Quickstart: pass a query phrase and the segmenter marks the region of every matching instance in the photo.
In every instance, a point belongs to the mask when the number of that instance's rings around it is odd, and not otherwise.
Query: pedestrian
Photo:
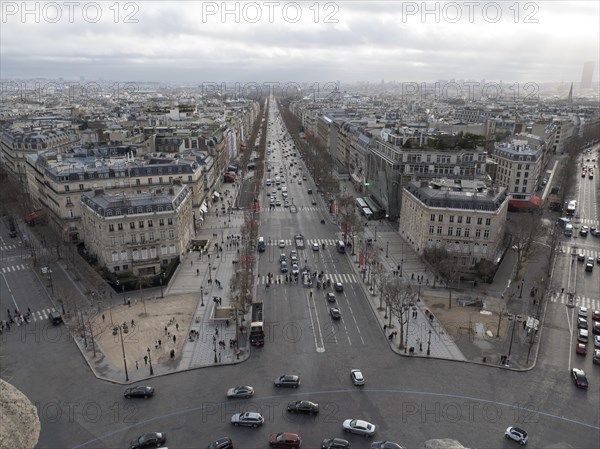
[[[102,314],[102,319],[103,323],[105,320],[105,316],[106,315]]]
[[[220,297],[219,297],[219,304],[220,306],[222,302],[222,298]]]
[[[139,365],[137,359],[135,363],[136,369],[136,370],[139,369]]]
[[[167,335],[168,330],[166,326],[164,327],[165,335]]]
[[[148,361],[148,356],[146,355],[145,354],[144,359],[145,365],[147,365]]]
[[[229,320],[226,320],[226,327],[228,327],[230,323]]]
[[[135,327],[135,323],[133,319],[131,321],[131,326],[132,328]]]
[[[179,331],[179,325],[180,324],[176,323],[176,330]]]
[[[218,328],[215,328],[215,335],[218,336],[219,334]]]
[[[162,341],[160,339],[157,341],[159,347],[160,345],[161,347]]]
[[[28,306],[28,314],[31,315],[31,310]]]
[[[175,345],[176,341],[176,337],[177,336],[173,335],[173,342]]]
[[[411,274],[411,279],[414,280],[414,273]]]

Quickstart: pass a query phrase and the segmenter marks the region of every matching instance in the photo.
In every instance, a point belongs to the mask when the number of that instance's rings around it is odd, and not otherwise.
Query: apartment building
[[[410,181],[403,192],[403,205],[400,216],[399,232],[417,253],[423,255],[426,249],[442,248],[446,250],[466,271],[473,268],[483,259],[497,264],[502,250],[501,244],[504,234],[509,197],[505,188],[488,188],[480,181],[440,179],[429,182],[423,181]]]
[[[191,194],[190,188],[177,183],[164,188],[156,188],[149,192],[124,194],[106,193],[102,190],[82,193],[80,201],[82,214],[82,236],[87,251],[98,260],[99,264],[114,273],[130,273],[136,276],[146,276],[158,274],[173,259],[184,253],[194,235]]]

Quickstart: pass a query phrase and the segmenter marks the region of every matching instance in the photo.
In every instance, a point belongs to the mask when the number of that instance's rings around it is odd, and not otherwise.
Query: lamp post
[[[405,354],[407,352],[408,342],[409,321],[410,319],[410,307],[411,306],[407,305],[405,307],[405,313],[407,313],[406,328],[405,343],[404,350]]]
[[[161,274],[161,277],[159,279],[161,291],[161,299],[164,298],[163,287],[163,277]]]
[[[204,307],[203,296],[204,298],[203,290],[203,286],[200,287],[201,291],[201,306]]]
[[[224,231],[222,228],[221,233],[222,238],[221,242],[223,245],[224,241]]]
[[[519,296],[519,298],[522,298],[522,296],[524,285],[524,280],[523,278],[521,285]]]
[[[213,346],[214,346],[213,350],[214,354],[214,363],[216,363],[218,362],[217,357],[216,340],[216,336],[213,335]]]
[[[375,226],[374,235],[374,240],[376,243],[377,239],[377,225]]]
[[[125,285],[122,285],[122,289],[123,301],[124,305],[126,305],[125,290]]]
[[[513,341],[515,328],[517,319],[516,315],[514,318],[510,341],[509,345],[509,349],[507,359],[507,364],[509,364],[510,363],[512,348]]]
[[[147,348],[148,357],[149,361],[150,375],[152,375],[154,374],[153,369],[151,358],[151,352],[150,348]]]
[[[122,333],[128,333],[128,328],[125,323],[124,325],[115,325],[113,328],[113,335],[116,336],[118,331],[120,338],[121,342],[123,359],[125,372],[126,376],[126,381],[129,381],[127,366],[126,362],[126,358]]]
[[[404,259],[402,257],[400,267],[400,271],[399,276],[402,277],[403,275],[402,276],[403,268],[403,263]]]
[[[213,282],[212,281],[211,267],[211,263],[209,261],[208,265],[209,269],[209,283]]]
[[[389,256],[389,241],[387,241],[386,244],[386,258],[390,257]]]
[[[432,331],[430,330],[429,329],[428,334],[429,336],[428,341],[427,356],[431,355],[430,354],[430,350],[431,338]]]

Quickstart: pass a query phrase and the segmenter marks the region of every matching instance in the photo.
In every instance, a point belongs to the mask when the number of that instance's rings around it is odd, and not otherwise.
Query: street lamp
[[[522,294],[524,286],[524,280],[523,278],[520,290],[519,298],[522,298]]]
[[[213,347],[214,357],[214,363],[216,363],[218,362],[217,357],[216,340],[216,336],[214,335],[213,335],[213,343],[214,349]]]
[[[430,329],[428,332],[429,336],[428,341],[427,356],[431,355],[430,354],[430,350],[431,338],[432,331]]]
[[[129,381],[127,366],[126,361],[126,357],[125,353],[122,333],[128,333],[128,328],[125,322],[123,325],[116,325],[113,327],[113,331],[112,333],[115,337],[119,332],[121,342],[123,359],[124,363],[124,367],[126,376],[126,381]]]
[[[387,241],[386,244],[386,258],[390,257],[389,256],[389,241]]]
[[[125,285],[122,285],[122,290],[124,305],[126,305],[125,290]]]
[[[209,269],[209,283],[213,282],[212,281],[211,267],[211,263],[209,261],[208,265]]]
[[[405,345],[404,350],[405,354],[407,352],[408,340],[409,323],[410,317],[410,306],[406,304],[405,308],[407,315],[406,326]]]
[[[374,235],[374,240],[376,243],[377,239],[377,226],[375,226]]]
[[[203,286],[201,286],[201,306],[204,307],[203,296],[204,296],[203,293]]]
[[[154,374],[153,369],[151,358],[151,352],[150,348],[147,348],[148,357],[149,361],[150,375],[152,375]]]
[[[161,299],[164,298],[163,287],[163,277],[161,274],[161,277],[159,279],[161,291]]]

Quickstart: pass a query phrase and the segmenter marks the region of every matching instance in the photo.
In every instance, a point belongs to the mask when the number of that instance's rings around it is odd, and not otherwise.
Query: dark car
[[[124,398],[132,398],[136,397],[140,398],[148,398],[154,396],[154,388],[149,386],[134,386],[136,387],[127,388],[124,393]]]
[[[150,432],[142,435],[136,439],[132,441],[130,445],[130,449],[135,449],[156,448],[160,446],[166,442],[166,434],[163,432]]]
[[[373,442],[371,445],[371,449],[403,449],[399,444],[389,441],[376,441],[378,442]]]
[[[579,317],[578,319],[578,323],[577,325],[578,329],[588,329],[588,323],[586,319],[582,317]]]
[[[287,411],[291,413],[300,413],[307,414],[311,415],[319,413],[319,405],[313,402],[304,400],[300,400],[293,402],[289,403],[287,407]]]
[[[572,377],[575,384],[578,388],[587,389],[589,385],[588,382],[587,378],[583,370],[575,368],[572,368]]]
[[[346,440],[339,438],[334,438],[330,439],[324,439],[321,445],[321,449],[350,449],[350,443]]]
[[[300,381],[299,376],[295,375],[283,375],[274,380],[274,385],[277,387],[287,387],[296,388],[300,385]]]
[[[600,335],[600,322],[598,321],[593,321],[592,326],[592,333],[595,335]]]
[[[339,282],[337,282],[334,284],[334,288],[336,292],[343,292],[343,284]]]
[[[300,447],[301,443],[301,438],[298,434],[290,433],[275,433],[270,435],[269,444],[271,447],[288,448],[295,448]]]
[[[53,311],[49,313],[48,317],[50,322],[54,325],[60,325],[63,321],[61,313],[57,311]]]
[[[592,320],[595,321],[600,321],[600,311],[596,310],[595,309],[592,313]]]
[[[328,302],[334,302],[336,301],[336,297],[334,293],[330,292],[329,291],[326,295],[326,298]]]
[[[341,313],[339,309],[340,308],[338,308],[333,307],[329,309],[330,315],[333,320],[337,320],[341,319]]]
[[[233,449],[233,443],[230,437],[222,437],[208,445],[207,449]]]

